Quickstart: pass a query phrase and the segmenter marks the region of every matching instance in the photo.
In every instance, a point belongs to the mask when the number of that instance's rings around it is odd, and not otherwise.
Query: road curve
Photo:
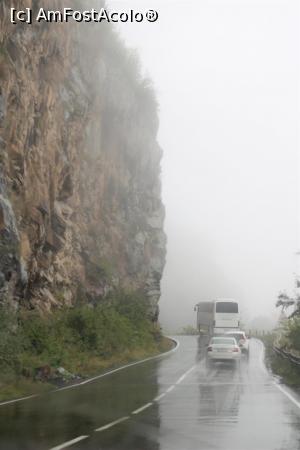
[[[259,341],[251,340],[249,363],[245,359],[239,368],[220,363],[208,369],[203,358],[205,350],[196,337],[180,337],[180,346],[177,351],[161,359],[148,361],[140,365],[130,367],[75,389],[64,390],[16,403],[0,406],[0,448],[4,450],[84,449],[111,450],[295,450],[300,448],[300,397],[283,386],[277,385],[263,364],[263,347]]]

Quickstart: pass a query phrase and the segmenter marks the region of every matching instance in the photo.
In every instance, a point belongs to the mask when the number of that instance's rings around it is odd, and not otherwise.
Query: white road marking
[[[160,396],[155,397],[153,401],[158,401],[162,399],[166,394],[166,392],[163,393],[159,395]]]
[[[175,385],[173,385],[169,387],[166,391],[166,393],[168,393],[172,391],[175,387]]]
[[[132,414],[138,414],[149,407],[153,405],[153,402],[150,402],[140,408],[135,410],[135,411],[132,412]]]
[[[56,390],[52,392],[58,392],[64,390],[71,389],[84,385],[93,381],[107,376],[122,370],[139,364],[166,356],[174,352],[175,351],[177,351],[180,345],[179,341],[173,338],[169,338],[172,340],[176,343],[176,347],[175,347],[171,350],[162,354],[151,357],[146,358],[142,360],[131,363],[120,367],[109,371],[105,373],[88,379],[76,384],[56,389]]]
[[[195,365],[192,367],[187,371],[179,378],[175,384],[180,384],[186,377],[186,376],[196,368],[196,365]]]
[[[176,386],[177,385],[181,383],[186,377],[186,376],[196,368],[196,365],[194,365],[188,370],[176,381],[174,385],[170,386],[166,391],[159,395],[160,396],[155,397],[153,401],[157,401],[156,402],[162,399],[166,394],[171,392]]]
[[[176,345],[174,348],[167,352],[162,353],[162,354],[151,357],[122,366],[118,368],[97,376],[83,381],[79,383],[64,387],[56,389],[48,393],[53,393],[82,386],[95,380],[109,375],[132,366],[136,365],[152,360],[164,357],[178,350],[180,343],[177,339],[171,338],[167,336],[167,337],[176,343]],[[39,396],[38,394],[34,394],[29,396],[23,397],[17,399],[1,402],[0,405],[1,406],[25,400]]]
[[[12,400],[6,401],[0,403],[0,406],[9,404],[13,403],[18,402],[32,398],[37,397],[37,395],[32,395],[28,396]]]
[[[51,450],[60,450],[69,447],[69,446],[74,444],[85,439],[89,437],[88,435],[82,435],[84,436],[80,436],[72,440],[66,442],[58,446],[56,446],[50,449]]]
[[[290,394],[281,386],[278,384],[274,382],[275,386],[288,398],[300,409],[300,402],[299,402]]]
[[[175,384],[177,384],[175,385],[179,384],[185,379],[186,375],[185,373],[184,375],[183,375],[177,380]]]
[[[299,402],[289,393],[280,385],[277,382],[273,381],[273,383],[276,387],[278,389],[291,401],[300,409],[300,402]],[[269,375],[270,375],[266,368],[265,369],[264,361],[263,363],[264,359],[265,348],[262,342],[260,342],[262,350],[261,352],[260,359],[260,366],[263,372],[268,374]]]
[[[173,338],[169,338],[176,343],[176,346],[171,350],[162,354],[151,357],[122,366],[118,368],[97,376],[73,385],[60,388],[50,392],[52,393],[64,390],[78,387],[109,375],[127,368],[149,361],[164,357],[178,350],[180,343],[179,341]],[[89,435],[83,435],[71,440],[66,442],[58,446],[53,447],[49,450],[60,450],[83,440],[89,437]],[[129,415],[94,430],[95,431],[103,431],[117,424],[129,419]],[[28,396],[16,399],[2,402],[1,401],[0,406],[18,402],[39,396],[38,394]],[[151,406],[154,402],[151,402],[134,411],[132,414],[137,414],[142,411]],[[163,397],[167,393],[163,393],[155,399],[157,400]]]
[[[181,376],[174,385],[171,385],[166,391],[159,395],[159,396],[155,397],[153,401],[148,403],[137,409],[130,414],[136,415],[153,405],[153,402],[156,401],[156,402],[160,400],[169,393],[175,389],[175,387],[185,379],[187,375],[195,369],[196,365],[194,365]],[[125,417],[123,418],[111,423],[97,429],[94,431],[102,431],[115,425],[123,421],[128,419],[130,417]]]
[[[115,425],[116,425],[129,419],[129,416],[125,416],[121,418],[108,424],[94,430],[96,432],[103,431],[112,427]]]

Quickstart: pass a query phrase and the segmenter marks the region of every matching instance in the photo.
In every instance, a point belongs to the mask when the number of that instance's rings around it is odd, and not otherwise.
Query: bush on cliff
[[[10,376],[20,371],[20,355],[22,351],[22,340],[19,331],[17,327],[15,315],[10,310],[0,307],[0,370],[1,376],[5,378]]]
[[[23,373],[30,377],[34,377],[36,368],[46,365],[55,368],[62,366],[71,371],[83,375],[90,375],[112,364],[159,352],[158,332],[147,317],[148,307],[146,300],[135,294],[118,294],[110,297],[106,302],[93,307],[86,305],[58,311],[46,317],[42,317],[35,312],[23,311],[16,315],[3,308],[0,309],[0,373],[9,373],[19,378]]]

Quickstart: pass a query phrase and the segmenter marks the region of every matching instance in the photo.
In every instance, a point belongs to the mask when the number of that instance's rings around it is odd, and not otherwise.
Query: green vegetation
[[[104,260],[96,263],[94,263],[90,261],[86,263],[86,273],[91,282],[97,283],[100,279],[104,279],[109,280],[112,278],[113,273],[113,269],[111,265],[111,264]]]
[[[278,355],[273,352],[273,353],[270,359],[270,365],[272,372],[282,378],[283,382],[288,385],[292,387],[300,387],[300,368],[296,365],[292,363],[288,360]]]
[[[0,399],[12,397],[51,388],[49,384],[40,382],[37,376],[38,368],[45,368],[47,373],[44,381],[55,380],[55,375],[57,368],[62,367],[68,371],[81,377],[91,376],[113,366],[159,353],[170,348],[170,343],[163,338],[157,328],[147,317],[148,306],[146,300],[139,295],[119,293],[95,307],[87,305],[58,311],[46,317],[42,317],[35,312],[27,311],[22,311],[16,314],[3,308],[0,309]]]
[[[295,350],[296,352],[300,352],[300,318],[299,316],[295,316],[287,322],[286,331],[284,338],[284,343],[285,347],[291,350]]]
[[[276,338],[276,333],[269,333],[260,336],[260,338],[263,342],[265,346],[266,352],[266,363],[273,373],[281,378],[285,384],[294,387],[300,387],[300,367],[292,363],[288,360],[279,355],[273,350],[273,346]]]

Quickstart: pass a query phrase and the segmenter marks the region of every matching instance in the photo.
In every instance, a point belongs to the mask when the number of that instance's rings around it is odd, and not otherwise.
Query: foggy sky
[[[158,9],[160,19],[154,24],[125,24],[118,27],[128,46],[138,49],[145,72],[152,78],[157,92],[160,109],[159,141],[164,151],[162,166],[163,201],[166,207],[165,230],[168,236],[167,261],[162,282],[161,314],[160,320],[168,330],[195,323],[194,303],[219,296],[237,298],[243,306],[245,320],[263,314],[272,318],[277,294],[281,290],[293,291],[296,266],[299,190],[297,185],[299,110],[299,2],[292,0],[260,0],[130,1],[108,1],[110,8]]]

